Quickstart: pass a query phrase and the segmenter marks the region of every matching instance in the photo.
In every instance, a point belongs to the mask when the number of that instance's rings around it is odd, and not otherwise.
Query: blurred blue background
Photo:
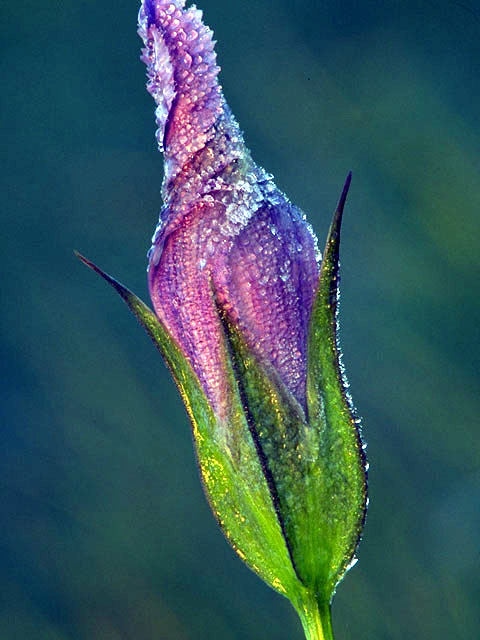
[[[7,640],[113,640],[302,639],[302,632],[290,604],[259,581],[231,551],[214,522],[200,488],[186,415],[157,352],[115,294],[74,259],[72,249],[78,248],[146,300],[145,256],[161,205],[162,158],[155,148],[153,102],[146,92],[136,33],[137,2],[122,0],[112,3],[72,0],[28,1],[1,5],[2,168],[2,248],[0,512],[0,638]],[[341,340],[349,377],[369,445],[371,506],[357,565],[340,586],[333,608],[337,640],[472,639],[479,635],[480,446],[478,408],[480,145],[480,12],[473,1],[424,1],[202,0],[206,22],[215,30],[223,88],[257,161],[274,174],[279,185],[306,212],[322,243],[348,169],[354,176],[345,218],[342,249]]]

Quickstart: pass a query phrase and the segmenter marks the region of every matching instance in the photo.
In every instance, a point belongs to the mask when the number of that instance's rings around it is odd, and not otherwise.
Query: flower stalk
[[[331,608],[330,604],[322,602],[318,603],[316,599],[312,596],[311,600],[306,600],[297,610],[298,614],[300,618],[305,635],[306,640],[334,640],[331,619]]]

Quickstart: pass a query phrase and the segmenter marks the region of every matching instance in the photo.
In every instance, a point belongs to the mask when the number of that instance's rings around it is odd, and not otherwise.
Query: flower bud
[[[329,232],[322,261],[318,252],[316,239],[302,212],[277,188],[271,176],[254,163],[220,88],[212,32],[203,24],[201,12],[194,7],[185,10],[183,0],[143,0],[139,15],[139,33],[145,44],[141,57],[147,65],[148,89],[156,102],[157,140],[164,157],[163,207],[148,256],[148,283],[155,314],[132,293],[85,258],[81,259],[114,286],[155,342],[171,370],[191,419],[198,461],[207,498],[226,537],[242,559],[272,587],[290,599],[300,616],[308,639],[332,638],[329,606],[336,586],[353,562],[366,512],[366,464],[359,426],[347,389],[337,337],[338,278],[340,227],[350,176],[347,180]]]

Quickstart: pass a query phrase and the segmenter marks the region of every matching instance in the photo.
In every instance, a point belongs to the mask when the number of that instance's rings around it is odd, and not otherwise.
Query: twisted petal
[[[157,103],[157,138],[165,156],[164,205],[149,254],[149,288],[155,310],[187,355],[217,413],[225,414],[225,342],[213,295],[246,336],[250,346],[265,365],[274,367],[287,387],[305,409],[307,329],[318,273],[316,240],[302,213],[276,187],[271,176],[253,162],[238,126],[223,96],[217,77],[218,72],[211,31],[201,23],[201,12],[193,8],[184,10],[184,3],[144,0],[140,11],[139,32],[145,43],[143,58],[147,65],[148,89]]]

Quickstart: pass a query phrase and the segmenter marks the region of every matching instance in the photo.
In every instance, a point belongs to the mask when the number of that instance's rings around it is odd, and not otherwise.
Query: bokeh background
[[[231,551],[214,522],[201,491],[186,416],[161,358],[116,295],[73,258],[73,248],[79,249],[147,300],[145,255],[161,204],[162,157],[155,148],[152,98],[146,93],[136,27],[137,2],[128,0],[107,3],[90,0],[29,0],[1,4],[1,198],[2,202],[0,528],[0,637],[4,640],[113,640],[302,639],[301,628],[288,602],[263,585]],[[371,505],[358,563],[340,587],[333,608],[337,640],[469,639],[478,637],[480,621],[480,446],[478,405],[480,149],[480,12],[473,0],[452,1],[202,0],[206,22],[215,30],[223,88],[257,161],[275,174],[279,186],[306,211],[322,243],[347,170],[355,174],[343,226],[341,340],[354,399],[363,418],[369,456]]]

